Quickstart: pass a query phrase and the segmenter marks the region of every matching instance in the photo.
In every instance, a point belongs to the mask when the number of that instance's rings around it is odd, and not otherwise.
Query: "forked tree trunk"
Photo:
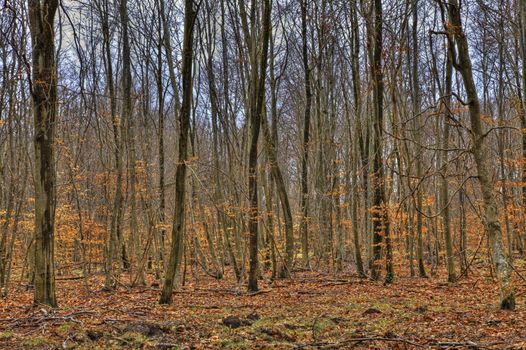
[[[468,99],[467,103],[469,110],[473,144],[472,151],[475,161],[483,199],[485,225],[488,233],[490,247],[496,274],[500,287],[500,301],[502,309],[515,309],[515,293],[513,284],[510,277],[512,269],[505,254],[501,229],[499,221],[497,205],[493,191],[493,186],[488,148],[485,141],[486,135],[483,128],[480,104],[474,79],[467,38],[462,27],[459,4],[457,0],[448,0],[447,9],[449,16],[449,23],[443,23],[451,44],[453,40],[457,49],[453,61],[455,69],[461,74]]]
[[[262,50],[258,68],[256,37],[255,26],[252,26],[252,42],[250,46],[251,52],[251,80],[250,107],[249,118],[250,130],[249,171],[249,177],[248,181],[250,206],[249,221],[249,268],[248,291],[258,291],[258,226],[259,218],[258,207],[257,168],[258,142],[261,120],[264,110],[263,105],[265,102],[265,82],[268,58],[270,31],[270,21],[271,7],[270,0],[265,0],[263,6]],[[252,12],[254,13],[257,2],[252,2]],[[256,15],[252,16],[253,25],[256,18]]]

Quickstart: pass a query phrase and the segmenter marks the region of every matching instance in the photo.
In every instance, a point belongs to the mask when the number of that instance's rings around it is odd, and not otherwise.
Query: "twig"
[[[502,344],[504,343],[500,341],[491,342],[487,343],[478,343],[471,341],[467,341],[465,342],[438,342],[430,343],[430,345],[449,348],[447,347],[468,347],[478,349],[489,349],[489,347]]]
[[[36,316],[37,315],[21,318],[15,318],[1,319],[0,322],[8,322],[12,325],[23,326],[29,326],[45,322],[62,321],[69,321],[77,323],[82,325],[82,322],[74,318],[77,316],[89,314],[94,314],[94,311],[78,311],[73,313],[61,316],[50,315]]]
[[[246,295],[248,296],[254,296],[260,294],[268,293],[272,291],[271,289],[266,289],[268,290],[260,290],[255,292],[251,292]]]
[[[346,345],[350,343],[359,343],[369,341],[377,341],[394,342],[405,343],[405,344],[421,348],[424,348],[424,345],[419,344],[403,338],[396,338],[374,337],[363,337],[359,338],[355,338],[349,339],[339,342],[314,342],[310,343],[300,344],[295,347],[296,349],[300,349],[308,347],[315,347],[319,348],[328,347],[341,347]]]

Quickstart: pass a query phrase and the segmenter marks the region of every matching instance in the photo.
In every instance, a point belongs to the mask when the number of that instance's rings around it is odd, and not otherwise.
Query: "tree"
[[[519,5],[519,14],[520,32],[519,36],[520,48],[520,55],[522,59],[522,77],[521,81],[522,95],[522,112],[521,116],[522,138],[522,155],[523,159],[522,176],[522,182],[526,184],[526,161],[523,160],[526,159],[526,88],[526,5],[525,1],[518,1]],[[522,203],[523,207],[526,207],[526,185],[522,187]]]
[[[358,176],[361,149],[363,146],[361,124],[362,112],[360,68],[360,32],[357,11],[357,3],[353,3],[351,7],[352,44],[351,65],[352,86],[354,101],[355,124],[354,133],[350,130],[349,137],[355,137],[352,141],[353,155],[352,183],[354,188],[352,195],[352,213],[351,211],[354,251],[357,269],[361,278],[366,276],[362,258],[361,249],[358,220],[358,206],[359,200],[358,183]],[[364,180],[367,180],[367,170],[364,170]],[[363,227],[367,229],[367,223]]]
[[[271,15],[271,5],[270,0],[265,0],[263,4],[262,27],[262,47],[261,54],[258,61],[258,52],[256,22],[256,3],[254,0],[251,5],[251,19],[252,23],[250,45],[249,43],[251,70],[249,96],[249,122],[250,130],[248,174],[249,204],[249,270],[248,291],[258,291],[258,224],[259,220],[258,199],[257,169],[258,147],[258,141],[261,122],[263,115],[265,99],[265,86],[271,25],[270,23]]]
[[[392,263],[392,255],[390,241],[390,230],[387,205],[385,193],[385,172],[383,162],[383,150],[382,146],[383,138],[383,119],[384,108],[383,99],[384,89],[382,59],[383,35],[382,37],[383,23],[383,9],[381,0],[374,0],[374,7],[372,12],[373,24],[371,25],[370,42],[372,46],[372,55],[371,72],[373,88],[373,128],[374,132],[373,151],[374,156],[373,165],[373,176],[374,186],[372,215],[373,225],[373,262],[371,270],[371,279],[378,280],[380,276],[379,264],[381,257],[382,243],[385,238],[386,248],[386,282],[391,282],[394,277],[394,273]]]
[[[440,192],[441,194],[442,216],[443,220],[446,255],[446,264],[448,275],[448,282],[455,282],[456,278],[451,229],[450,201],[448,180],[447,175],[448,153],[447,147],[448,149],[450,130],[450,119],[452,83],[453,68],[452,63],[452,48],[450,47],[451,43],[448,44],[448,52],[446,62],[446,69],[444,95],[442,108],[444,115],[442,135],[442,150],[441,167],[443,172]]]
[[[481,115],[481,108],[475,82],[467,37],[462,26],[460,5],[457,0],[450,0],[446,3],[449,22],[444,22],[444,27],[450,44],[456,46],[456,50],[452,50],[452,62],[456,70],[461,74],[468,100],[464,104],[468,105],[473,145],[472,150],[475,161],[483,199],[485,225],[489,238],[490,248],[496,273],[500,287],[500,305],[502,309],[515,309],[515,293],[513,284],[510,279],[511,269],[503,245],[501,228],[498,217],[498,209],[493,190],[490,172],[490,161],[487,150],[486,139],[487,134],[484,132]]]
[[[32,63],[31,92],[33,103],[33,110],[35,134],[34,139],[35,163],[35,222],[34,251],[35,255],[34,264],[34,282],[35,286],[34,299],[35,303],[41,303],[56,307],[57,303],[55,292],[54,255],[55,211],[56,199],[55,188],[56,178],[54,162],[54,149],[55,127],[57,115],[57,71],[55,59],[55,40],[54,20],[58,5],[58,0],[28,0],[28,15],[32,46]]]
[[[104,288],[108,290],[113,289],[116,284],[119,272],[114,272],[114,259],[119,250],[122,239],[121,226],[123,207],[123,198],[122,187],[124,174],[123,173],[123,140],[122,136],[123,124],[117,114],[117,102],[113,72],[113,62],[112,58],[109,15],[110,15],[109,2],[105,0],[101,3],[96,1],[101,20],[101,28],[103,39],[103,56],[105,61],[106,75],[106,81],[109,98],[110,110],[114,144],[113,153],[115,164],[115,172],[116,180],[111,215],[110,231],[105,252],[105,281]],[[123,247],[123,259],[124,257],[124,245]]]
[[[194,27],[198,9],[194,8],[194,0],[185,0],[184,31],[182,76],[183,84],[183,98],[181,108],[179,115],[180,128],[179,139],[179,156],[176,167],[175,192],[175,211],[173,221],[171,249],[160,300],[160,304],[171,304],[172,300],[172,292],[177,271],[180,269],[184,242],[185,224],[185,207],[186,177],[188,153],[188,143],[190,127],[190,119],[192,99],[192,71],[194,43],[193,39]]]
[[[308,203],[308,165],[311,113],[312,97],[310,77],[310,70],[308,56],[307,18],[307,8],[308,0],[301,0],[301,17],[302,39],[302,61],[304,73],[305,99],[303,126],[302,151],[301,160],[301,195],[300,200],[301,216],[300,227],[302,247],[302,255],[305,266],[309,264],[308,221],[308,216],[309,210]]]
[[[422,131],[421,98],[419,77],[419,73],[418,18],[418,0],[412,0],[412,12],[413,16],[412,31],[412,86],[414,123],[416,150],[416,178],[421,179],[423,174],[422,169],[422,140],[421,135]],[[423,258],[423,243],[422,239],[423,223],[423,207],[422,203],[423,199],[423,192],[419,185],[416,191],[416,201],[415,205],[417,210],[416,218],[417,224],[417,244],[416,253],[419,275],[421,277],[426,277],[426,273]]]

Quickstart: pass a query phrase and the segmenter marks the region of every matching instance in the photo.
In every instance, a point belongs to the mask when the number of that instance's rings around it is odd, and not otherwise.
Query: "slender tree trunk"
[[[362,139],[360,136],[362,132],[361,119],[362,109],[360,68],[360,33],[357,12],[357,4],[353,3],[351,9],[352,41],[353,46],[352,51],[352,72],[353,92],[355,119],[354,140],[352,140],[353,156],[353,161],[351,181],[354,188],[352,195],[352,208],[351,210],[354,250],[357,269],[360,276],[366,277],[361,251],[361,247],[358,220],[358,208],[360,196],[359,194],[358,177],[361,162],[360,151],[362,144]],[[367,229],[367,214],[362,228],[365,232]],[[366,170],[364,180],[366,183],[367,174]]]
[[[503,129],[498,131],[497,140],[497,146],[499,154],[501,185],[501,193],[504,212],[505,234],[508,239],[508,254],[509,262],[512,263],[513,259],[513,231],[510,227],[510,221],[508,203],[509,196],[508,193],[508,185],[506,179],[505,150],[506,146],[505,143],[507,130]],[[502,15],[499,19],[497,36],[499,37],[498,44],[498,92],[496,97],[497,109],[497,119],[503,127],[505,124],[505,107],[504,103],[505,93],[504,73],[505,67],[504,55],[505,45],[503,17]],[[500,0],[499,5],[502,9],[504,1]]]
[[[135,124],[134,117],[132,113],[132,102],[131,98],[132,90],[131,60],[130,49],[130,43],[128,29],[128,17],[127,0],[121,0],[119,8],[120,18],[122,29],[122,56],[123,62],[122,67],[122,122],[126,124],[126,132],[128,156],[128,164],[130,200],[130,230],[131,234],[129,247],[134,258],[135,267],[137,267],[137,282],[141,285],[145,285],[145,279],[143,270],[138,268],[140,264],[141,254],[141,248],[137,217],[137,210],[136,187],[137,180],[135,168],[136,164],[135,133]]]
[[[277,155],[278,133],[278,110],[277,106],[278,100],[278,83],[275,74],[275,60],[272,30],[269,34],[270,48],[270,78],[271,100],[271,125],[269,130],[265,131],[267,140],[272,141],[271,146],[273,154],[271,158],[271,173],[275,182],[282,207],[285,224],[285,260],[280,271],[280,277],[285,278],[290,278],[294,256],[294,237],[292,211],[284,178],[282,174],[281,168],[278,163]],[[275,257],[275,243],[273,240],[272,245],[272,253]],[[266,117],[262,123],[266,124]]]
[[[302,52],[303,66],[305,77],[305,108],[304,115],[302,147],[301,168],[301,189],[300,206],[301,212],[300,229],[302,248],[302,256],[304,265],[308,266],[309,262],[308,221],[308,216],[309,210],[308,203],[308,161],[309,149],[310,127],[311,112],[312,98],[309,63],[308,59],[307,34],[307,8],[308,0],[301,0],[302,43]]]
[[[286,187],[281,170],[277,161],[276,143],[275,142],[271,135],[266,118],[262,118],[263,131],[265,138],[269,156],[269,161],[270,171],[277,190],[280,201],[282,207],[285,224],[285,239],[286,243],[285,252],[285,262],[279,272],[281,278],[289,278],[292,267],[293,253],[293,225],[292,214]]]
[[[379,264],[381,257],[382,243],[385,237],[386,249],[386,282],[391,282],[394,277],[392,262],[392,254],[390,244],[389,222],[385,192],[385,178],[383,164],[383,151],[382,147],[383,129],[383,97],[384,89],[382,61],[382,51],[383,41],[382,37],[383,17],[382,0],[374,0],[374,21],[372,34],[370,39],[373,46],[373,61],[371,65],[371,73],[373,81],[374,135],[374,162],[373,166],[374,178],[373,209],[373,262],[371,272],[371,277],[375,280],[380,279],[380,268]]]
[[[157,83],[158,107],[158,158],[159,180],[159,221],[160,229],[158,230],[159,237],[158,258],[160,262],[164,264],[164,247],[166,231],[165,226],[165,212],[166,208],[165,189],[165,163],[164,140],[165,119],[164,108],[164,96],[162,70],[162,54],[161,50],[162,46],[159,42],[158,52]]]
[[[213,150],[212,150],[214,165],[214,179],[215,183],[213,196],[216,203],[222,203],[222,198],[220,172],[220,159],[219,128],[218,122],[220,111],[221,112],[218,92],[216,86],[216,78],[214,70],[213,59],[214,52],[213,49],[213,40],[215,37],[215,23],[211,22],[206,23],[207,43],[206,49],[207,59],[207,77],[210,96],[212,127],[212,140]],[[206,236],[209,247],[213,265],[214,265],[216,278],[221,279],[223,276],[223,271],[216,254],[214,247],[210,230],[206,230]],[[217,210],[218,220],[223,223],[225,222],[224,215],[221,210]],[[209,5],[207,1],[207,9]]]
[[[442,205],[442,216],[443,222],[446,253],[446,264],[448,275],[448,282],[452,283],[456,281],[455,264],[454,259],[451,229],[451,220],[450,216],[448,176],[447,173],[449,136],[450,110],[452,86],[452,69],[453,69],[450,50],[448,50],[448,54],[446,64],[445,89],[444,92],[445,94],[443,103],[444,121],[442,140],[442,147],[441,168],[442,174],[440,194]]]
[[[170,28],[165,10],[165,0],[159,0],[159,6],[161,19],[162,23],[163,33],[163,45],[165,49],[167,61],[170,82],[173,90],[175,103],[175,109],[176,113],[180,113],[181,104],[179,96],[179,90],[176,78],[175,65],[173,57],[172,47],[170,33]]]
[[[521,81],[522,89],[522,111],[521,116],[522,138],[522,184],[523,182],[522,191],[522,201],[523,211],[526,206],[526,2],[523,0],[519,0],[520,31],[520,55],[522,59],[522,77]]]
[[[192,74],[193,52],[193,42],[194,26],[197,14],[195,9],[193,0],[185,0],[184,34],[183,49],[183,65],[182,69],[183,89],[183,97],[181,109],[179,116],[180,127],[179,144],[179,155],[176,168],[175,181],[175,211],[173,221],[171,250],[160,301],[160,304],[172,304],[172,294],[175,277],[181,267],[183,249],[184,243],[185,221],[186,173],[187,167],[186,163],[188,155],[188,142],[190,127],[190,121],[192,98]]]
[[[111,53],[111,43],[109,23],[109,12],[108,3],[104,2],[104,8],[99,8],[101,19],[101,23],[103,38],[103,46],[107,78],[108,91],[110,102],[110,112],[112,120],[114,143],[114,148],[115,168],[116,176],[115,191],[111,216],[110,234],[108,239],[105,256],[105,280],[104,289],[113,289],[116,284],[119,272],[114,273],[114,260],[121,242],[121,228],[122,206],[123,197],[122,190],[123,185],[122,133],[123,123],[117,115],[117,111],[115,89],[113,74],[113,63]]]
[[[420,114],[421,108],[419,73],[418,22],[418,0],[412,0],[413,21],[412,28],[412,80],[414,125],[415,129],[416,157],[416,173],[417,181],[421,181],[422,175],[422,145],[421,134],[422,125],[421,121],[422,119]],[[417,242],[416,253],[419,275],[421,277],[426,277],[426,273],[423,258],[423,239],[422,241],[423,229],[422,215],[423,208],[422,201],[423,193],[420,184],[416,190],[416,201],[415,205],[417,210],[416,217]]]
[[[268,60],[269,42],[271,26],[270,22],[271,18],[271,5],[270,0],[265,0],[263,6],[262,50],[258,68],[257,61],[257,51],[255,26],[252,26],[252,33],[253,39],[250,47],[252,58],[250,102],[250,131],[249,170],[249,178],[248,182],[250,203],[249,232],[249,252],[250,256],[249,263],[249,270],[248,291],[258,291],[258,224],[259,220],[258,203],[257,168],[257,155],[259,132],[262,118],[267,118],[263,115],[265,99],[265,82]],[[256,2],[252,2],[252,11],[254,15]],[[252,24],[256,19],[256,15],[252,16]]]

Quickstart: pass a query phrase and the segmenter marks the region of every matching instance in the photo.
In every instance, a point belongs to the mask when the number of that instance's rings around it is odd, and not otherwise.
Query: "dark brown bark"
[[[309,265],[308,220],[308,215],[309,211],[308,202],[308,162],[309,150],[310,128],[312,98],[310,72],[308,56],[307,31],[307,6],[308,0],[301,0],[302,44],[302,56],[305,79],[305,107],[303,123],[302,151],[301,162],[301,192],[300,205],[301,211],[300,230],[302,246],[302,257],[305,265]]]
[[[258,141],[261,122],[263,115],[265,99],[265,86],[269,47],[271,7],[270,0],[265,0],[263,8],[262,49],[259,64],[257,68],[256,49],[257,49],[255,27],[253,26],[252,34],[253,38],[251,50],[252,60],[252,75],[250,103],[250,139],[249,162],[249,177],[248,181],[250,206],[249,221],[249,271],[248,290],[253,292],[258,290],[258,225],[259,219],[258,204],[257,165]],[[252,3],[252,11],[255,11],[256,2]],[[251,16],[253,21],[255,21],[255,16]]]
[[[183,97],[181,109],[179,116],[180,127],[179,142],[179,155],[176,168],[175,181],[175,210],[172,231],[172,238],[170,255],[160,300],[160,304],[172,304],[172,293],[176,275],[181,266],[184,242],[185,224],[185,210],[186,178],[188,151],[188,145],[190,126],[190,121],[192,98],[192,75],[194,26],[197,14],[193,0],[185,0],[184,38],[183,47],[183,65],[182,69],[183,91]]]
[[[35,286],[34,297],[35,303],[45,304],[56,307],[57,303],[55,292],[54,260],[54,242],[56,197],[55,188],[56,178],[54,162],[54,149],[55,127],[57,112],[57,74],[55,58],[54,31],[54,20],[58,5],[58,0],[28,0],[28,14],[32,45],[32,63],[31,92],[33,101],[35,168],[35,230],[34,251],[35,255],[34,264],[34,282]]]
[[[382,247],[381,247],[385,237],[386,251],[386,282],[390,282],[394,276],[392,264],[392,256],[389,232],[389,222],[385,192],[385,179],[383,161],[383,150],[382,146],[383,138],[383,97],[384,89],[382,59],[383,37],[382,33],[383,27],[383,12],[381,0],[374,0],[374,16],[373,31],[371,34],[371,43],[373,46],[373,61],[371,64],[371,73],[373,81],[373,97],[374,119],[373,123],[374,133],[374,138],[373,145],[374,149],[373,176],[374,185],[373,202],[373,263],[371,267],[371,278],[377,281],[380,277],[380,263]]]

